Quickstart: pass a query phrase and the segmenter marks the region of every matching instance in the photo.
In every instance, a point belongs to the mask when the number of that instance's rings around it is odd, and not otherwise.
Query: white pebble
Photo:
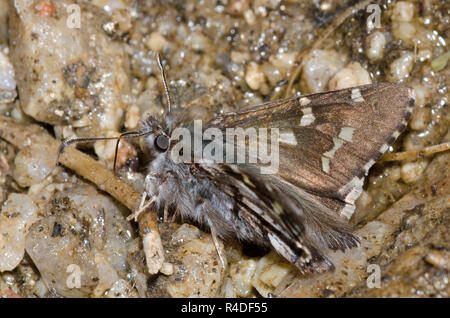
[[[262,70],[260,65],[254,62],[250,62],[247,68],[245,76],[245,80],[246,82],[252,90],[257,90],[261,88],[265,82],[265,76],[263,71]]]
[[[237,263],[235,263],[230,266],[229,273],[234,291],[235,294],[240,297],[245,297],[249,295],[252,289],[252,278],[254,273],[256,269],[256,261],[249,259],[242,259]]]
[[[276,55],[272,55],[269,59],[269,62],[274,66],[280,69],[281,71],[286,72],[291,69],[295,62],[297,54],[296,52],[285,52],[281,53],[277,53]]]
[[[36,221],[38,209],[29,196],[23,194],[11,193],[1,210],[0,219],[0,272],[13,270],[20,262],[24,256],[26,231]]]
[[[369,59],[373,61],[379,60],[383,58],[385,47],[387,42],[386,37],[384,33],[379,31],[375,31],[366,38],[366,54]]]
[[[244,17],[246,21],[249,25],[254,25],[256,22],[256,16],[253,11],[252,9],[249,9],[244,12]]]
[[[431,112],[430,108],[422,107],[415,109],[412,115],[412,117],[409,123],[410,128],[414,130],[418,131],[426,129],[427,126],[431,119]]]
[[[305,62],[303,69],[302,76],[303,81],[305,82],[309,92],[314,93],[325,91],[329,80],[334,74],[344,67],[346,61],[346,57],[332,50],[314,50],[308,57]]]
[[[138,125],[140,118],[140,111],[138,106],[137,105],[134,105],[130,106],[126,114],[125,125],[126,128],[131,130],[136,128]]]
[[[407,43],[408,44],[413,44],[413,42],[416,38],[416,35],[417,31],[415,25],[409,22],[394,22],[392,25],[392,33],[394,37],[395,38],[403,41]]]
[[[391,15],[391,19],[394,21],[403,22],[409,22],[413,19],[414,13],[414,4],[409,2],[404,1],[400,1],[395,4],[395,5]]]
[[[334,75],[331,79],[329,83],[329,90],[335,90],[358,86],[372,83],[369,73],[363,68],[359,62],[352,62]]]
[[[43,180],[48,176],[54,167],[55,163],[56,153],[51,151],[47,145],[37,145],[33,144],[26,147],[19,152],[16,157],[14,162],[15,166],[13,173],[14,180],[22,187],[28,187],[41,182]]]
[[[207,52],[211,48],[212,44],[210,40],[204,34],[199,31],[196,31],[191,34],[187,39],[187,43],[186,44],[191,46],[191,47],[194,51],[198,51]]]
[[[243,64],[247,62],[250,58],[250,54],[248,52],[242,51],[232,51],[230,56],[232,61],[235,63],[239,64]]]
[[[401,169],[401,176],[402,180],[406,183],[413,183],[417,181],[421,176],[426,168],[428,164],[428,160],[424,159],[419,159],[419,160],[411,162],[406,162],[402,164]]]
[[[161,267],[160,270],[161,273],[167,276],[173,275],[174,271],[174,265],[172,263],[164,262]]]
[[[105,161],[107,162],[113,160],[115,155],[116,142],[118,141],[114,140],[99,140],[94,143],[94,148],[95,152],[100,159]],[[120,135],[118,132],[110,131],[109,131],[105,133],[105,137],[116,137]]]
[[[274,252],[273,251],[268,254],[260,259],[257,263],[255,273],[252,280],[252,283],[255,288],[263,297],[267,297],[269,293],[272,293],[287,276],[292,272],[297,270],[292,265],[283,259]]]
[[[415,105],[420,107],[424,106],[429,98],[430,98],[432,91],[429,87],[421,84],[421,83],[416,82],[410,84],[414,89]]]
[[[107,298],[138,298],[139,296],[137,292],[131,285],[129,282],[123,279],[120,279],[115,282],[107,292],[106,295]]]
[[[390,80],[394,82],[402,80],[408,77],[413,68],[414,64],[414,57],[413,53],[409,52],[403,52],[402,55],[391,63],[388,76]]]
[[[16,82],[14,77],[15,75],[13,66],[10,61],[8,57],[0,51],[0,90],[14,90],[16,87]]]
[[[167,43],[167,41],[163,35],[162,35],[158,32],[153,32],[146,38],[145,43],[146,47],[156,52],[160,52],[166,47]]]
[[[421,62],[423,62],[431,59],[432,55],[432,52],[428,49],[420,49],[417,55],[417,59]]]
[[[283,75],[281,73],[278,68],[271,64],[272,63],[265,62],[261,67],[262,70],[272,86],[276,86],[276,85],[279,81],[283,79]]]

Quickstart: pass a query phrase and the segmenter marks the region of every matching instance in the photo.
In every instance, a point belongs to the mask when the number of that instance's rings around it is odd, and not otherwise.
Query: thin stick
[[[112,172],[105,166],[88,155],[80,151],[73,147],[68,147],[60,156],[60,163],[72,170],[82,177],[90,181],[96,185],[102,190],[107,192],[133,212],[138,208],[141,194],[135,190],[132,186],[115,177]],[[49,145],[51,151],[47,155],[56,157],[60,142],[49,135],[46,130],[37,125],[20,123],[11,118],[0,116],[0,137],[20,149],[22,149],[30,144],[44,144]]]
[[[138,192],[130,185],[114,176],[113,172],[102,164],[86,154],[73,147],[70,147],[60,154],[60,163],[94,184],[100,189],[108,193],[131,211],[138,211],[142,195]],[[45,144],[49,146],[50,150],[47,156],[54,156],[55,158],[60,147],[60,142],[49,135],[47,131],[41,127],[37,125],[21,123],[9,117],[0,116],[0,137],[20,149],[32,144]],[[152,211],[143,215],[139,220],[139,225],[143,239],[146,238],[145,245],[148,246],[148,229],[152,230],[152,238],[151,242],[158,241],[159,234],[157,222],[158,221],[156,212]],[[147,257],[155,256],[155,259],[147,259],[147,264],[158,264],[151,267],[149,271],[154,272],[155,268],[160,268],[159,264],[164,260],[163,255],[162,245],[152,245],[152,253],[150,256],[145,249]]]
[[[450,150],[450,142],[445,142],[437,145],[430,146],[420,150],[414,150],[402,152],[392,153],[385,154],[381,159],[381,161],[399,161],[409,159],[415,159],[441,152]]]
[[[289,80],[287,88],[285,92],[285,98],[289,97],[294,83],[300,74],[307,56],[314,50],[319,48],[332,32],[333,32],[350,16],[354,14],[354,12],[358,11],[366,7],[373,0],[365,0],[354,5],[348,8],[335,19],[331,25],[327,27],[315,42],[307,49],[301,52],[296,59],[299,63],[291,74],[292,74]]]

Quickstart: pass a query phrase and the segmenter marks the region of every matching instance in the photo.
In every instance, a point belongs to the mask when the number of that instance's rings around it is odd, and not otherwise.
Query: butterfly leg
[[[225,255],[223,250],[219,242],[216,230],[209,218],[207,218],[209,227],[210,227],[212,238],[217,252],[220,260],[224,269],[226,266]]]
[[[150,199],[146,204],[145,201],[147,195],[145,191],[142,197],[140,205],[137,211],[134,212],[127,217],[127,221],[133,220],[133,218],[136,222],[138,218],[149,206],[155,202],[156,198],[155,196]]]

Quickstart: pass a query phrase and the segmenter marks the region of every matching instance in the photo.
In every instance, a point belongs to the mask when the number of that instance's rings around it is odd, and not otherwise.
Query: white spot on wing
[[[315,117],[312,113],[312,109],[311,107],[307,107],[302,110],[304,115],[303,115],[301,119],[300,126],[307,126],[311,124],[315,121]]]
[[[288,144],[293,145],[297,145],[297,141],[293,132],[294,131],[288,130],[286,131],[281,131],[278,139],[279,141],[279,142]]]
[[[330,169],[330,159],[322,156],[321,158],[322,160],[322,169],[325,173],[329,173]]]
[[[375,164],[375,161],[372,159],[370,159],[364,166],[363,168],[367,175],[368,170]]]
[[[329,151],[325,152],[323,155],[331,159],[333,158],[336,151],[340,148],[341,148],[345,141],[339,138],[334,137],[333,140],[334,144],[333,148]]]
[[[387,144],[383,144],[379,151],[383,154],[384,153],[389,149],[389,145]]]
[[[355,206],[350,204],[346,204],[342,210],[340,214],[340,215],[345,217],[349,220],[353,214],[355,210]]]
[[[397,138],[399,137],[400,133],[399,131],[395,131],[392,136],[396,139]]]
[[[362,192],[362,188],[364,180],[364,178],[359,178],[355,176],[355,177],[338,191],[341,195],[345,195],[345,197],[344,201],[349,204],[354,205],[355,200],[359,197]]]
[[[338,137],[348,142],[352,142],[353,134],[355,128],[349,127],[343,127],[340,132],[339,136]]]
[[[365,101],[361,94],[361,92],[359,88],[354,88],[356,89],[352,89],[351,94],[351,99],[355,102],[360,103],[358,102],[363,102]]]

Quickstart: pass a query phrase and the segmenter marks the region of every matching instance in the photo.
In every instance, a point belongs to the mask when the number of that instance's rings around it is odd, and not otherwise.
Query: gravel
[[[10,0],[0,2],[0,113],[24,124],[39,124],[45,128],[33,135],[18,136],[26,147],[19,150],[0,140],[0,281],[0,297],[269,297],[448,297],[449,246],[450,158],[448,152],[429,158],[390,163],[376,163],[368,176],[351,222],[361,239],[361,246],[348,251],[330,253],[337,271],[321,275],[301,276],[294,267],[274,252],[257,252],[236,242],[223,242],[227,266],[222,266],[210,235],[193,225],[159,222],[164,258],[159,274],[149,275],[142,241],[136,223],[127,221],[124,207],[69,170],[54,166],[54,158],[48,155],[46,130],[58,137],[117,136],[120,131],[137,129],[140,120],[148,114],[161,114],[166,103],[154,52],[162,54],[174,107],[186,108],[190,116],[208,121],[214,114],[257,104],[281,96],[302,51],[311,46],[324,28],[334,20],[345,1],[332,1],[324,3],[270,0],[185,1],[181,6],[179,1],[55,1]],[[304,67],[291,93],[299,95],[382,81],[403,82],[415,88],[416,103],[408,129],[388,151],[418,149],[450,139],[448,100],[449,70],[448,62],[448,3],[434,0],[421,4],[411,1],[381,2],[381,27],[369,31],[365,29],[367,15],[361,11],[352,15],[318,48],[305,57]],[[141,191],[145,174],[136,166],[142,156],[137,142],[129,140],[120,148],[118,173],[123,179]],[[79,147],[112,169],[114,142],[98,142]],[[79,5],[82,18],[81,29],[66,27],[69,4]],[[369,288],[370,268],[378,268],[381,275],[378,288]]]

